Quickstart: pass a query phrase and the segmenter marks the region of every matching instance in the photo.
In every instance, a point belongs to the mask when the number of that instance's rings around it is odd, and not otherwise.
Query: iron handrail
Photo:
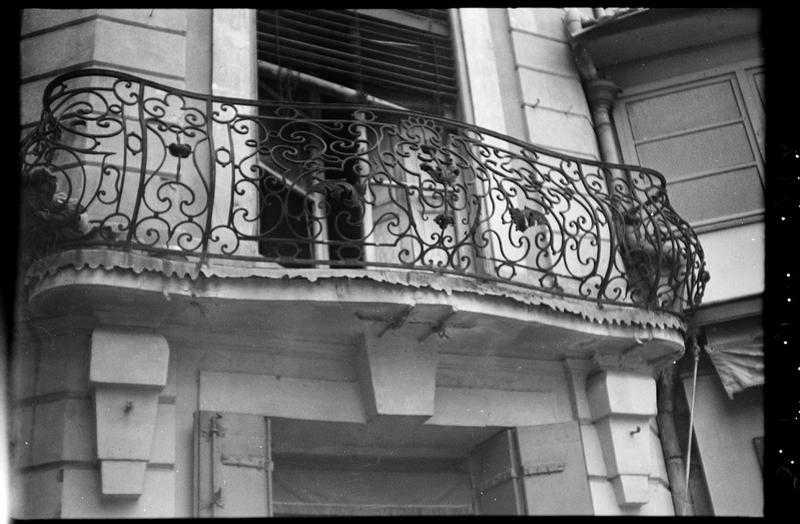
[[[44,88],[42,119],[22,143],[21,166],[25,195],[23,207],[32,258],[75,247],[100,246],[115,249],[175,254],[207,264],[218,257],[302,267],[404,268],[465,275],[604,304],[639,307],[679,314],[699,304],[708,277],[701,247],[694,231],[670,206],[662,174],[639,166],[609,164],[558,153],[479,127],[424,113],[371,106],[238,99],[193,93],[119,72],[96,68],[63,73]]]

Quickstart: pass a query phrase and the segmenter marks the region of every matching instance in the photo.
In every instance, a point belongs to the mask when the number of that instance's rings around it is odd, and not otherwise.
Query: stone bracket
[[[608,475],[614,488],[618,503],[622,507],[635,507],[649,502],[649,477],[651,469],[650,431],[649,427],[650,419],[656,415],[655,381],[651,376],[626,371],[606,370],[595,375],[587,381],[587,395],[592,421],[599,436]]]
[[[452,306],[433,304],[418,304],[405,309],[386,326],[370,326],[365,330],[358,349],[356,360],[364,407],[367,420],[398,416],[418,419],[420,423],[433,416],[436,379],[439,356],[435,337],[431,337],[431,333],[443,333],[446,322],[453,314]]]
[[[101,327],[93,331],[90,367],[90,381],[95,387],[94,391],[97,446],[97,457],[100,463],[101,494],[108,497],[138,498],[142,493],[146,468],[150,455],[156,424],[159,394],[166,384],[169,355],[169,348],[164,337],[149,332]]]

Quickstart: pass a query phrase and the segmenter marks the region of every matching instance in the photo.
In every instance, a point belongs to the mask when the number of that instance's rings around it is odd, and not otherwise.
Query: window
[[[458,515],[593,514],[578,422],[512,428],[429,425],[406,421],[353,423],[293,419],[229,413],[199,412],[196,418],[196,516],[219,517],[375,515]]]
[[[411,10],[370,9],[347,10],[260,10],[257,14],[258,60],[307,74],[413,109],[440,115],[454,115],[456,101],[456,69],[448,13],[445,9]],[[272,82],[262,78],[260,83],[266,98],[292,97],[293,86],[285,82]]]
[[[699,231],[738,225],[759,219],[764,211],[763,146],[763,67],[746,65],[732,66],[690,77],[675,78],[662,87],[644,86],[631,89],[621,98],[615,115],[626,161],[658,170],[667,178],[671,205]]]
[[[261,177],[260,253],[288,267],[329,264],[341,267],[360,267],[369,262],[395,262],[399,253],[408,253],[406,262],[420,255],[396,233],[413,226],[416,235],[429,236],[435,213],[425,217],[424,204],[413,210],[417,218],[381,209],[392,201],[402,209],[412,209],[411,199],[425,200],[421,177],[414,153],[406,155],[405,166],[375,169],[384,153],[401,154],[400,138],[389,132],[366,136],[351,109],[336,107],[339,102],[373,102],[441,116],[454,117],[457,103],[456,69],[448,12],[443,9],[391,10],[387,9],[321,10],[260,10],[257,14],[257,34],[259,69],[259,99],[297,102],[300,122],[293,125],[295,132],[315,136],[316,145],[292,152],[290,161],[261,158],[268,171]],[[272,153],[279,144],[266,137],[275,125],[265,114],[262,141]],[[382,114],[383,122],[400,124],[404,113]],[[322,105],[302,107],[308,102]]]

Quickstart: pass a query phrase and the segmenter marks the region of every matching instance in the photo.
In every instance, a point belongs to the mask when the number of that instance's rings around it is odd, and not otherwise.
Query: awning
[[[705,348],[729,397],[748,388],[764,384],[764,369],[763,332],[759,325],[754,329],[746,329],[745,326],[738,325],[734,327],[720,327],[706,330],[707,344]]]

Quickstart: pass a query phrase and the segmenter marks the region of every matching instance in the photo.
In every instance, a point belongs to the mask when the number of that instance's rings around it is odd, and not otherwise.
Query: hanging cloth
[[[763,331],[759,331],[725,328],[706,331],[707,342],[706,350],[729,398],[733,398],[733,395],[746,389],[764,384],[764,370]]]

